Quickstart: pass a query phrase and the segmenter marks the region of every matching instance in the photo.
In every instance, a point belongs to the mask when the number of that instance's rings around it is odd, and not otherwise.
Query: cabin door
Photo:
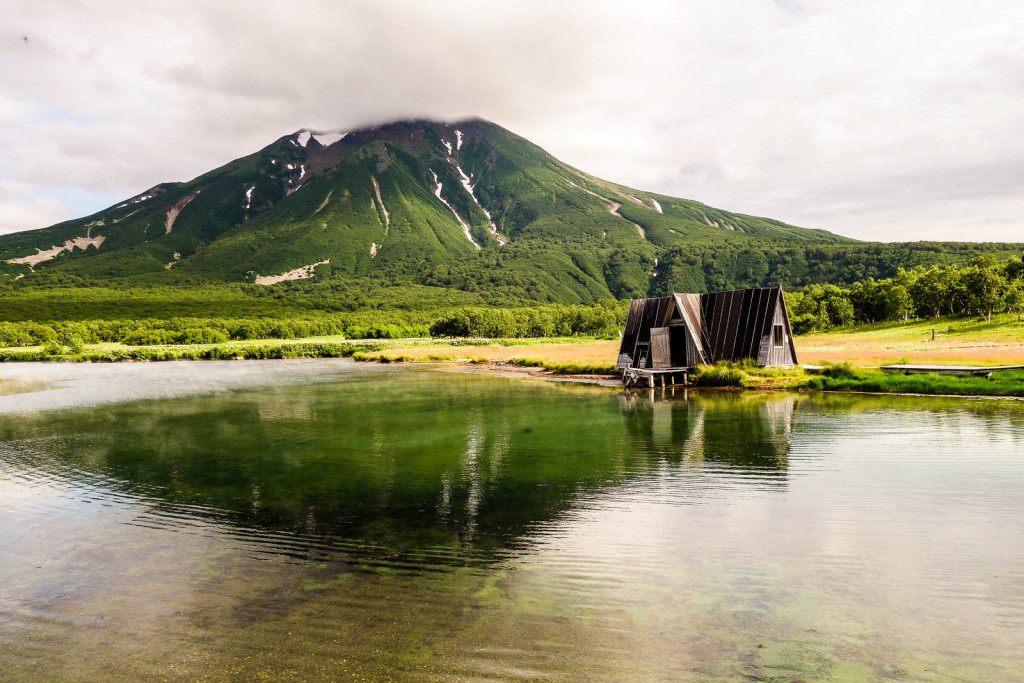
[[[651,329],[651,357],[653,369],[666,369],[672,367],[671,349],[670,340],[670,328],[666,327]]]

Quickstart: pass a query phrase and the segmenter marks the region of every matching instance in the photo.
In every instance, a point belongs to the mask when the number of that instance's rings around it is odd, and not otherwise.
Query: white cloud
[[[9,198],[0,194],[0,234],[21,230],[27,227],[38,227],[50,225],[76,217],[65,204],[56,199],[50,198],[22,199],[17,197]]]
[[[1024,106],[1024,7],[1013,3],[900,0],[850,3],[749,0],[633,3],[587,2],[314,2],[297,5],[265,2],[143,3],[113,0],[103,3],[22,4],[6,14],[0,37],[0,178],[10,189],[0,194],[0,231],[40,227],[53,221],[61,190],[93,193],[97,210],[112,196],[129,196],[158,182],[189,179],[301,127],[337,128],[412,116],[439,118],[481,115],[527,137],[577,167],[615,181],[731,209],[871,239],[1023,239],[1024,196],[1013,174],[1024,165],[1024,142],[1019,134]]]

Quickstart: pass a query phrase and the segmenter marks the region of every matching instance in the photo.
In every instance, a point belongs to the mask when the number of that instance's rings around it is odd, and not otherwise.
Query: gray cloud
[[[479,114],[527,137],[576,167],[624,184],[867,239],[1023,239],[1024,194],[1017,181],[1024,166],[1024,8],[1002,1],[900,0],[869,2],[758,0],[624,3],[569,1],[312,2],[288,3],[219,1],[148,3],[110,0],[103,2],[22,3],[6,14],[0,38],[0,232],[34,228],[101,208],[158,182],[189,179],[301,127],[345,128],[415,115],[445,119]]]

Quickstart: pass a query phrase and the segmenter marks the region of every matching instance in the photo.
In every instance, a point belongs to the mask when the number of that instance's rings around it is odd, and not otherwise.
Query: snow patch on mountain
[[[475,186],[471,184],[471,179],[463,170],[461,166],[453,164],[460,176],[462,185],[473,200],[486,216],[489,224],[489,230],[502,247],[507,244],[508,239],[499,233],[496,225],[493,221],[490,213],[479,201],[475,196],[474,191]]]
[[[568,184],[589,194],[601,200],[607,204],[609,212],[613,215],[628,221],[636,228],[642,240],[646,240],[646,231],[639,225],[625,218],[619,211],[622,205],[621,203],[613,201],[599,194],[578,185],[571,180],[565,179]]]
[[[154,192],[153,194],[144,194],[138,197],[129,200],[115,207],[115,209],[118,209],[142,202],[155,197],[158,193]]]
[[[302,187],[302,180],[306,174],[305,169],[305,164],[299,166],[300,174],[297,179],[295,178],[288,178],[286,181],[294,185],[294,186],[286,190],[286,196],[290,195]],[[294,170],[295,166],[294,164],[287,164],[287,170]]]
[[[663,213],[662,207],[658,201],[652,198],[651,199],[651,200],[655,208],[659,214]]]
[[[37,253],[29,256],[6,260],[12,264],[27,265],[33,267],[39,263],[53,259],[65,251],[70,252],[77,248],[82,249],[84,252],[88,247],[93,246],[98,250],[102,244],[106,240],[106,236],[98,235],[94,237],[80,237],[68,240],[61,245],[56,245],[46,250],[36,249]]]
[[[480,245],[476,243],[472,236],[470,227],[459,215],[449,202],[442,197],[442,184],[439,180],[435,171],[431,170],[436,186],[434,194],[453,214],[462,228],[468,240],[479,250],[482,249]]]
[[[255,186],[254,184],[247,189],[245,194],[247,203],[246,203],[245,207],[247,210],[251,208],[251,199]]]
[[[453,153],[453,149],[451,143],[447,141],[442,139],[442,144],[446,147],[448,154],[449,158]]]
[[[456,132],[457,142],[456,147],[456,151],[460,150],[463,143],[463,133],[458,129],[454,132]]]
[[[259,276],[255,279],[255,283],[261,285],[270,285],[282,282],[303,279],[307,279],[313,277],[315,268],[321,265],[325,265],[330,263],[330,259],[329,259],[301,267],[287,272],[280,275],[268,276]]]

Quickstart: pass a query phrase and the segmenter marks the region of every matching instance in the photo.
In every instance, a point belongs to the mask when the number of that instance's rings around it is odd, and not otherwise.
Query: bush
[[[20,325],[12,323],[0,323],[0,347],[13,347],[34,345],[35,341],[31,335]]]
[[[191,328],[183,330],[179,337],[180,342],[184,344],[211,344],[227,342],[227,334],[222,331],[213,329],[206,327],[201,328]]]
[[[851,391],[885,393],[1019,396],[1024,395],[1024,373],[996,373],[991,380],[981,377],[967,377],[931,374],[921,374],[907,375],[874,371],[861,371],[854,377],[834,377],[822,376],[812,377],[807,383],[806,387],[828,391]]]
[[[84,350],[85,345],[81,338],[74,336],[67,337],[67,347],[70,354],[81,354]]]
[[[821,375],[833,379],[862,379],[864,375],[863,371],[847,361],[826,365],[820,372]]]
[[[509,309],[465,307],[448,312],[433,323],[428,330],[432,337],[480,337],[493,338],[571,336],[614,336],[625,321],[626,303],[620,302],[609,307],[598,304]]]
[[[691,376],[693,383],[699,386],[742,387],[750,380],[749,376],[742,370],[734,365],[725,362],[721,362],[713,366],[699,366]]]
[[[178,335],[170,330],[160,329],[144,329],[129,333],[120,341],[126,345],[134,346],[163,345],[172,344],[177,341]]]

